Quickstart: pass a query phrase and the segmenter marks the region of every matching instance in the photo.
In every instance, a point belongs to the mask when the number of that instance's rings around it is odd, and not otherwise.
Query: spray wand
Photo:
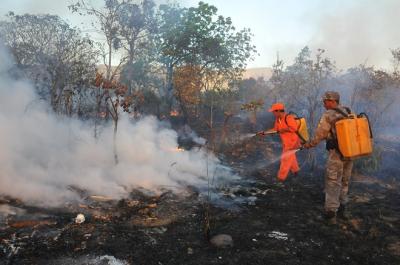
[[[256,133],[255,136],[263,136],[275,134],[278,134],[279,132],[275,130],[268,130],[266,131],[261,131]]]

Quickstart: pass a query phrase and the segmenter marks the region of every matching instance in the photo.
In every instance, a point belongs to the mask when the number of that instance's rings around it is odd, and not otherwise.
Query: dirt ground
[[[338,225],[328,226],[322,216],[324,196],[323,191],[323,169],[319,168],[312,172],[303,171],[297,178],[291,177],[282,185],[275,182],[276,163],[267,166],[253,157],[240,157],[240,151],[230,157],[225,157],[226,163],[241,172],[243,179],[222,187],[212,187],[211,203],[206,195],[193,188],[187,189],[182,197],[169,192],[152,196],[136,191],[128,199],[116,202],[100,198],[89,198],[86,204],[67,207],[63,209],[44,209],[26,206],[17,200],[9,198],[1,198],[0,205],[14,212],[24,212],[1,220],[0,237],[0,264],[144,264],[148,265],[213,264],[372,264],[400,264],[400,202],[399,181],[388,182],[374,177],[358,174],[354,176],[350,191],[350,200],[351,219],[338,219]],[[233,245],[225,247],[216,247],[207,240],[207,227],[209,227],[209,238],[222,234],[232,236]],[[85,213],[86,221],[78,225],[73,221],[77,212]]]

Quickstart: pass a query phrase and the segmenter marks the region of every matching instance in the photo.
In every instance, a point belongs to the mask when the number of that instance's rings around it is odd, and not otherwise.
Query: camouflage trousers
[[[340,205],[340,204],[344,205],[348,202],[348,198],[349,184],[353,165],[353,161],[349,160],[342,160],[340,154],[335,150],[331,150],[330,149],[326,166],[325,187],[325,211],[334,211],[336,212]]]

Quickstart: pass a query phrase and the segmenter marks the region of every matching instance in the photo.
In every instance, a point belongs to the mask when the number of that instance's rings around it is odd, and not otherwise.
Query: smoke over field
[[[179,183],[197,185],[206,182],[207,162],[211,171],[216,165],[217,159],[201,150],[193,151],[177,150],[177,136],[176,132],[163,126],[153,117],[147,117],[133,124],[127,116],[123,116],[119,126],[118,144],[119,154],[119,163],[115,166],[112,150],[112,126],[106,127],[98,139],[93,138],[93,128],[76,119],[61,118],[54,115],[46,103],[35,95],[32,85],[27,80],[13,80],[8,73],[14,64],[3,47],[0,51],[0,147],[0,193],[22,199],[30,203],[43,203],[49,205],[56,205],[66,200],[74,199],[77,195],[68,188],[72,186],[86,190],[91,193],[105,195],[119,198],[127,194],[132,187],[140,187],[152,189],[165,186],[179,188]]]

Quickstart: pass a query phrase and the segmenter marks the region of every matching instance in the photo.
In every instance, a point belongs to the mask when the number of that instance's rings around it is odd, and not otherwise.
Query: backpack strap
[[[342,110],[338,108],[334,108],[333,110],[334,110],[342,115],[346,118],[350,115],[348,114],[351,114],[351,110],[347,107],[344,107],[344,109],[348,112],[346,113]]]
[[[293,115],[295,118],[296,119],[300,118],[299,117],[295,112],[291,111],[289,111],[289,113],[285,115],[285,122],[287,125],[287,116],[289,115]]]
[[[373,138],[373,135],[369,119],[368,115],[365,113],[364,112],[360,113],[357,117],[359,117],[357,118],[364,117],[367,119],[370,135],[370,138]]]
[[[288,123],[287,122],[287,117],[290,115],[294,116],[295,119],[298,119],[297,113],[296,115],[294,112],[288,112],[290,113],[286,114],[284,120],[286,125],[289,127]],[[299,128],[300,127],[296,128],[296,134],[297,132]]]
[[[334,108],[333,110],[335,110],[335,111],[343,116],[343,118],[336,119],[333,124],[333,125],[338,121],[344,118],[348,118],[351,113],[351,111],[348,107],[344,107],[344,109],[347,111],[345,112],[342,110],[338,108]],[[337,138],[337,137],[333,132],[333,126],[331,126],[331,132],[334,137]]]
[[[336,122],[344,118],[348,118],[351,113],[351,110],[347,107],[342,107],[347,111],[345,112],[338,108],[334,108],[335,111],[343,116],[343,118],[340,118],[336,120],[335,121],[332,125],[330,131],[333,138],[332,141],[334,142],[329,144],[327,139],[327,148],[329,151],[328,146],[328,145],[332,145],[333,149],[337,149],[336,150],[340,155],[342,160],[345,158],[339,149],[339,148],[337,136],[338,135],[333,132],[333,127]]]
[[[287,122],[287,117],[290,115],[294,116],[295,119],[299,119],[299,116],[294,112],[290,111],[287,115],[286,113],[284,120],[285,120],[285,124],[289,127],[288,123]],[[300,127],[300,124],[296,129],[295,133],[297,134],[300,139],[302,143],[306,143],[307,142],[301,135],[298,131]]]

